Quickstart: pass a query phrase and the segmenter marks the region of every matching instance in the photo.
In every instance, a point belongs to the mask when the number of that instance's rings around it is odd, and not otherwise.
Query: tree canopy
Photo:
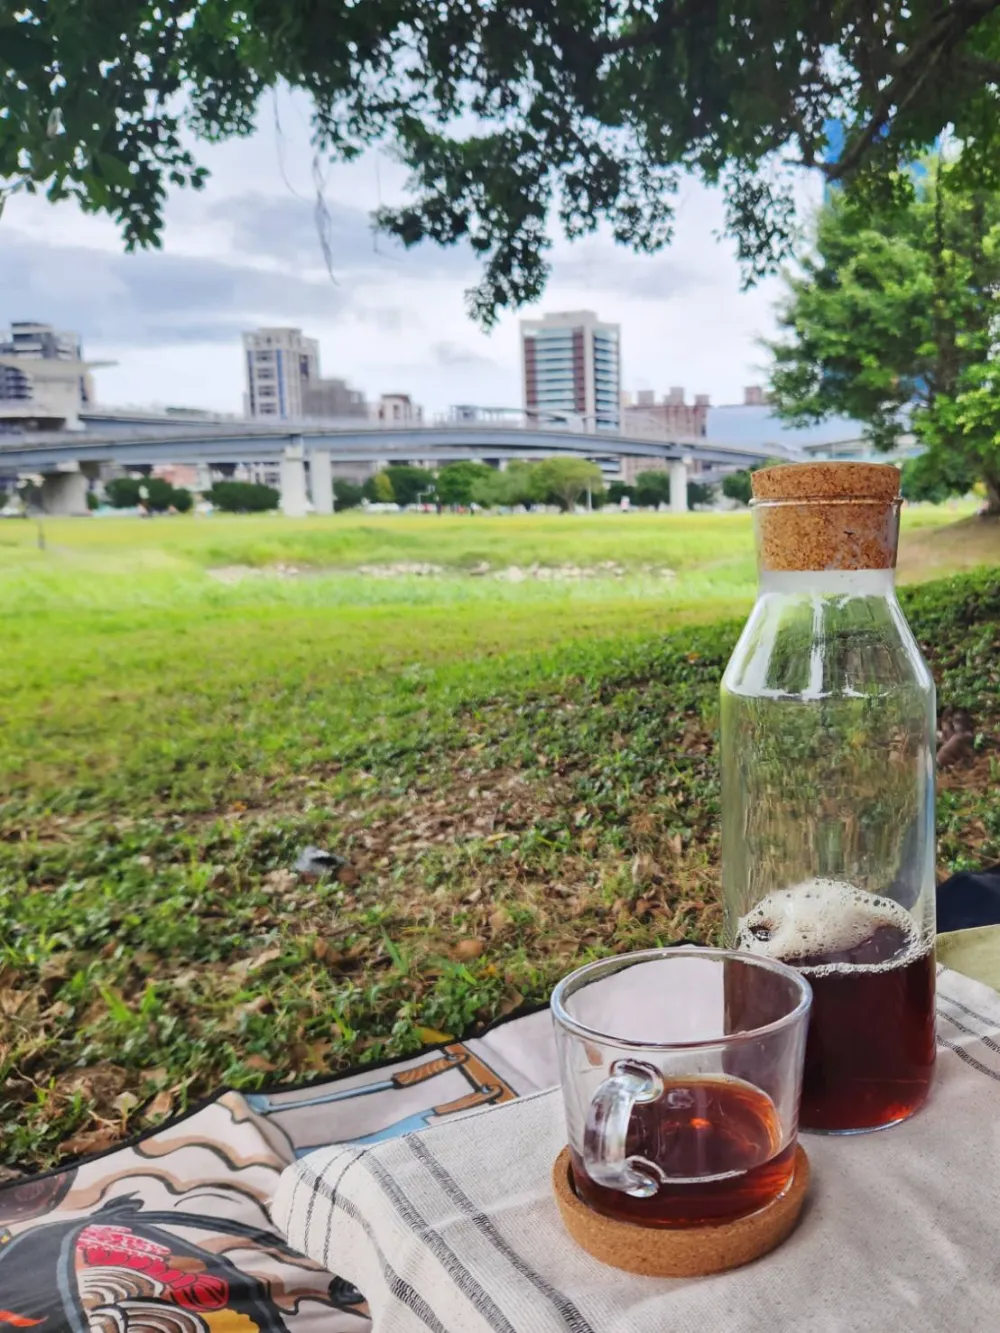
[[[217,508],[225,512],[248,513],[266,512],[278,508],[280,497],[279,490],[261,483],[254,483],[231,480],[217,481],[207,493],[206,498]]]
[[[389,146],[411,170],[409,198],[402,207],[382,209],[377,222],[405,243],[468,241],[484,263],[481,283],[468,295],[471,312],[488,325],[501,309],[537,298],[547,278],[546,252],[555,226],[574,239],[606,222],[617,242],[654,253],[672,238],[674,192],[684,171],[724,187],[728,218],[748,280],[776,265],[793,238],[795,166],[817,167],[831,180],[852,178],[883,193],[899,163],[910,160],[949,126],[965,146],[962,168],[981,183],[994,177],[1000,156],[1000,0],[785,0],[737,0],[727,5],[700,0],[506,0],[502,3],[389,0],[103,0],[100,5],[26,0],[0,9],[0,179],[115,217],[128,247],[160,244],[165,194],[170,186],[203,186],[206,176],[185,136],[211,140],[251,133],[263,94],[282,82],[311,96],[313,137],[319,153],[347,160],[375,143]]]
[[[438,474],[436,485],[438,499],[442,504],[467,506],[473,502],[476,485],[493,477],[493,470],[484,464],[468,461],[461,461],[444,466]]]
[[[391,504],[397,501],[391,480],[386,470],[378,470],[366,480],[362,488],[364,497],[374,503]]]
[[[546,459],[535,464],[532,469],[534,483],[540,496],[544,498],[552,497],[567,510],[572,510],[586,490],[603,490],[603,478],[599,465],[583,458],[566,456]]]
[[[333,484],[334,509],[337,513],[360,505],[364,496],[363,486],[345,478],[335,478]]]
[[[143,504],[153,513],[164,513],[171,509],[181,512],[188,512],[193,506],[191,492],[184,488],[176,488],[163,478],[153,477],[148,478],[126,476],[111,479],[104,488],[109,502],[113,508],[133,508]]]
[[[385,467],[384,472],[390,483],[393,497],[398,504],[405,506],[427,500],[433,495],[435,487],[435,478],[433,473],[424,468],[402,464],[396,464]]]
[[[801,273],[791,279],[788,299],[779,317],[785,336],[770,346],[774,357],[771,380],[774,403],[785,419],[802,422],[842,413],[862,421],[875,446],[889,451],[910,432],[927,450],[918,470],[910,473],[911,486],[921,491],[964,489],[976,478],[985,482],[992,510],[1000,511],[1000,374],[996,371],[1000,328],[1000,190],[971,186],[960,162],[949,166],[937,160],[910,174],[916,189],[884,204],[847,192],[833,196],[819,213],[814,251],[805,258]]]
[[[653,507],[663,504],[669,504],[671,496],[670,479],[668,473],[661,471],[649,470],[638,473],[635,479],[633,499],[637,505],[645,507]]]
[[[481,476],[472,484],[471,499],[483,507],[530,505],[545,498],[544,492],[540,490],[536,473],[537,466],[521,460],[512,459],[504,471],[490,469],[488,473]]]

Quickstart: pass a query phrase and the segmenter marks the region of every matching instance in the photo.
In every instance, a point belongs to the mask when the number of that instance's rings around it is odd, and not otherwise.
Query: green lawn
[[[747,516],[593,515],[494,518],[344,515],[329,520],[235,519],[47,521],[42,551],[32,523],[0,523],[3,652],[0,656],[0,1094],[4,1101],[0,1162],[30,1166],[108,1142],[225,1081],[246,1087],[406,1051],[540,996],[580,956],[636,943],[709,936],[715,928],[716,816],[714,713],[718,678],[753,588],[752,534]],[[909,594],[949,696],[974,708],[987,736],[994,724],[1000,589],[982,576]],[[988,751],[965,782],[942,796],[946,860],[996,855],[999,829],[983,798]],[[903,554],[918,574],[968,562],[960,553],[994,536],[941,528],[954,512],[908,512]],[[346,861],[337,879],[312,884],[291,869],[307,843],[336,850]],[[495,571],[537,564],[598,570],[575,581],[497,580]],[[445,566],[435,577],[372,578],[356,567],[405,561]],[[218,581],[216,568],[239,569],[235,582]]]

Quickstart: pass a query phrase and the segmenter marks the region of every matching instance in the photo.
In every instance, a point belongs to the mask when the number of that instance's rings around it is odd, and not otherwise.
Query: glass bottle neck
[[[807,571],[784,571],[760,570],[758,591],[760,596],[771,594],[799,596],[806,595],[891,598],[895,596],[895,570],[885,569]]]

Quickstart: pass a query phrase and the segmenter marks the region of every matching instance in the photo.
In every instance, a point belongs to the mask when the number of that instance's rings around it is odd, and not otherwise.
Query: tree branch
[[[1000,84],[1000,61],[992,60],[973,53],[961,54],[958,60],[958,66],[970,73],[981,76],[988,82]]]
[[[855,169],[890,119],[895,108],[896,115],[912,102],[941,58],[974,27],[1000,7],[1000,0],[957,0],[934,18],[927,33],[900,57],[894,74],[877,99],[867,124],[852,140],[838,161],[824,170],[828,180],[839,180]]]

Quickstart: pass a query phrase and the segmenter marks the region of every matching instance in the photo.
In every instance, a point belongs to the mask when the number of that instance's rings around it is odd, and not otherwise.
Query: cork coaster
[[[809,1159],[801,1146],[797,1147],[792,1183],[782,1195],[758,1211],[728,1223],[687,1229],[652,1228],[613,1219],[595,1212],[579,1199],[573,1188],[568,1147],[563,1149],[553,1165],[553,1188],[564,1225],[572,1239],[593,1257],[618,1269],[646,1276],[665,1277],[689,1277],[710,1275],[739,1267],[770,1252],[787,1238],[798,1220],[808,1188],[810,1175]]]

